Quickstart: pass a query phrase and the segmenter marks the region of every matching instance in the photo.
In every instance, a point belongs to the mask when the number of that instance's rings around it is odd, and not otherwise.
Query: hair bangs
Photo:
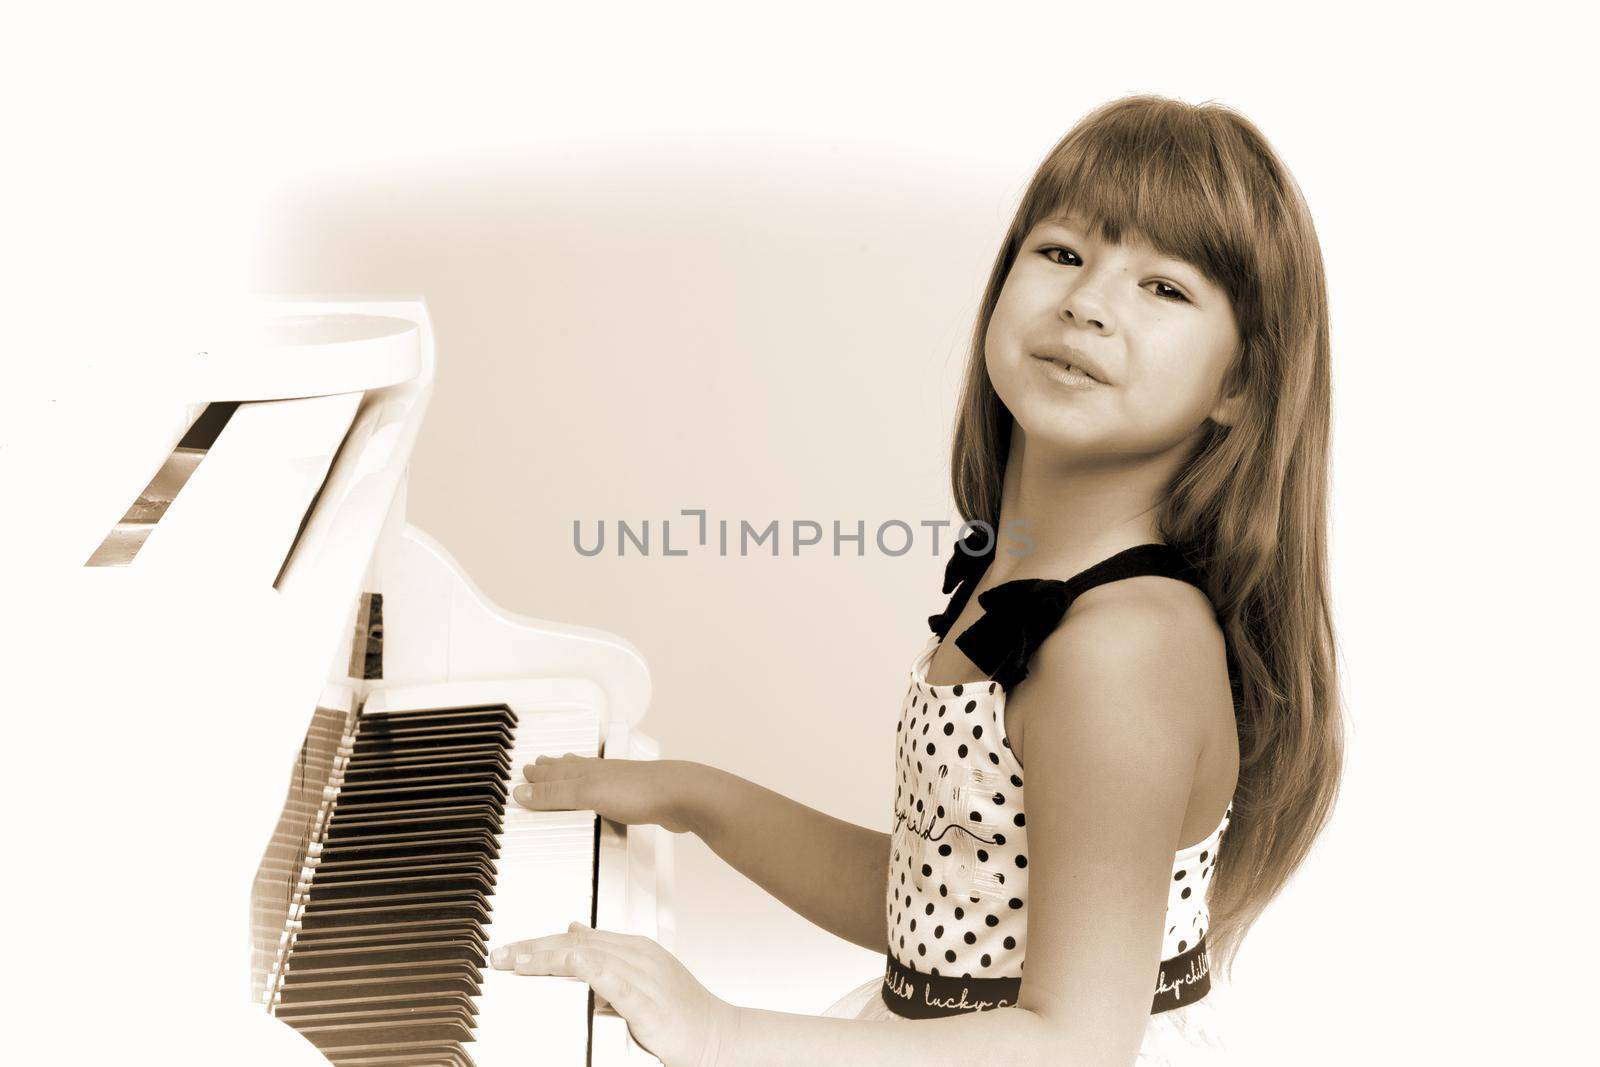
[[[1070,215],[1091,234],[1110,243],[1141,243],[1190,264],[1227,294],[1245,329],[1244,312],[1259,303],[1251,280],[1257,275],[1255,245],[1261,231],[1248,199],[1235,194],[1244,174],[1238,154],[1219,149],[1219,139],[1225,143],[1230,128],[1212,129],[1202,113],[1127,108],[1099,123],[1088,122],[1064,139],[1044,163],[1026,200],[1034,208],[1025,220],[1023,234],[1044,221]]]

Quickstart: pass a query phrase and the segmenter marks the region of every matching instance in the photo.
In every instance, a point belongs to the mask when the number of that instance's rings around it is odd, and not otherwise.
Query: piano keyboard
[[[562,932],[570,921],[595,922],[599,835],[595,812],[529,812],[508,799],[522,766],[543,754],[598,755],[601,724],[595,706],[579,699],[473,703],[440,700],[453,692],[482,696],[488,682],[462,686],[422,686],[374,691],[339,749],[293,899],[286,945],[268,983],[271,1010],[315,1045],[336,1065],[549,1063],[574,1065],[588,1061],[592,1006],[587,985],[572,978],[518,976],[488,967],[487,950],[498,943]]]

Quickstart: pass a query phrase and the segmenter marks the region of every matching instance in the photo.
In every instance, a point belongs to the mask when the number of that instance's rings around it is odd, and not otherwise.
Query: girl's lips
[[[1098,387],[1106,384],[1075,367],[1070,370],[1065,362],[1043,357],[1036,357],[1045,376],[1057,384],[1074,389],[1086,389]]]
[[[1033,356],[1063,365],[1070,365],[1102,384],[1110,384],[1109,377],[1098,363],[1089,354],[1069,345],[1055,342],[1043,343]]]

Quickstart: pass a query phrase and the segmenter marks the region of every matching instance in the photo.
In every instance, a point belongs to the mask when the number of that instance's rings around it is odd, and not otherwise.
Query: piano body
[[[669,832],[614,824],[590,812],[527,812],[508,800],[513,778],[540,753],[655,759],[657,747],[637,729],[651,695],[646,662],[627,641],[601,630],[516,616],[494,607],[437,542],[405,521],[406,468],[434,382],[433,335],[421,301],[263,301],[256,321],[236,321],[155,374],[146,396],[105,397],[60,415],[45,483],[62,486],[51,536],[17,546],[41,560],[56,591],[30,622],[60,718],[30,718],[21,743],[45,745],[69,723],[88,744],[82,765],[32,770],[63,822],[94,827],[67,856],[56,846],[57,915],[74,915],[66,938],[25,930],[15,943],[41,960],[40,1026],[53,1014],[63,1059],[112,1054],[164,1062],[582,1064],[655,1064],[615,1014],[578,979],[518,976],[486,967],[486,946],[563,931],[572,920],[671,942]],[[27,475],[27,445],[13,433],[5,473]]]

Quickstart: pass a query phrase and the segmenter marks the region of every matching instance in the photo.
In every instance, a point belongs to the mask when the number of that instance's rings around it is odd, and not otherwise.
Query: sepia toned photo
[[[758,1065],[1264,1065],[1590,1062],[1594,1040],[1557,1005],[1580,984],[1586,760],[1593,745],[1586,492],[1595,345],[1579,327],[1594,219],[1581,146],[1587,16],[1542,4],[1500,20],[1471,10],[869,5],[783,9],[708,3],[53,11],[24,16],[7,46],[16,156],[8,182],[8,387],[0,404],[0,485],[14,506],[4,542],[6,777],[18,1060],[69,1063],[751,1067]]]

